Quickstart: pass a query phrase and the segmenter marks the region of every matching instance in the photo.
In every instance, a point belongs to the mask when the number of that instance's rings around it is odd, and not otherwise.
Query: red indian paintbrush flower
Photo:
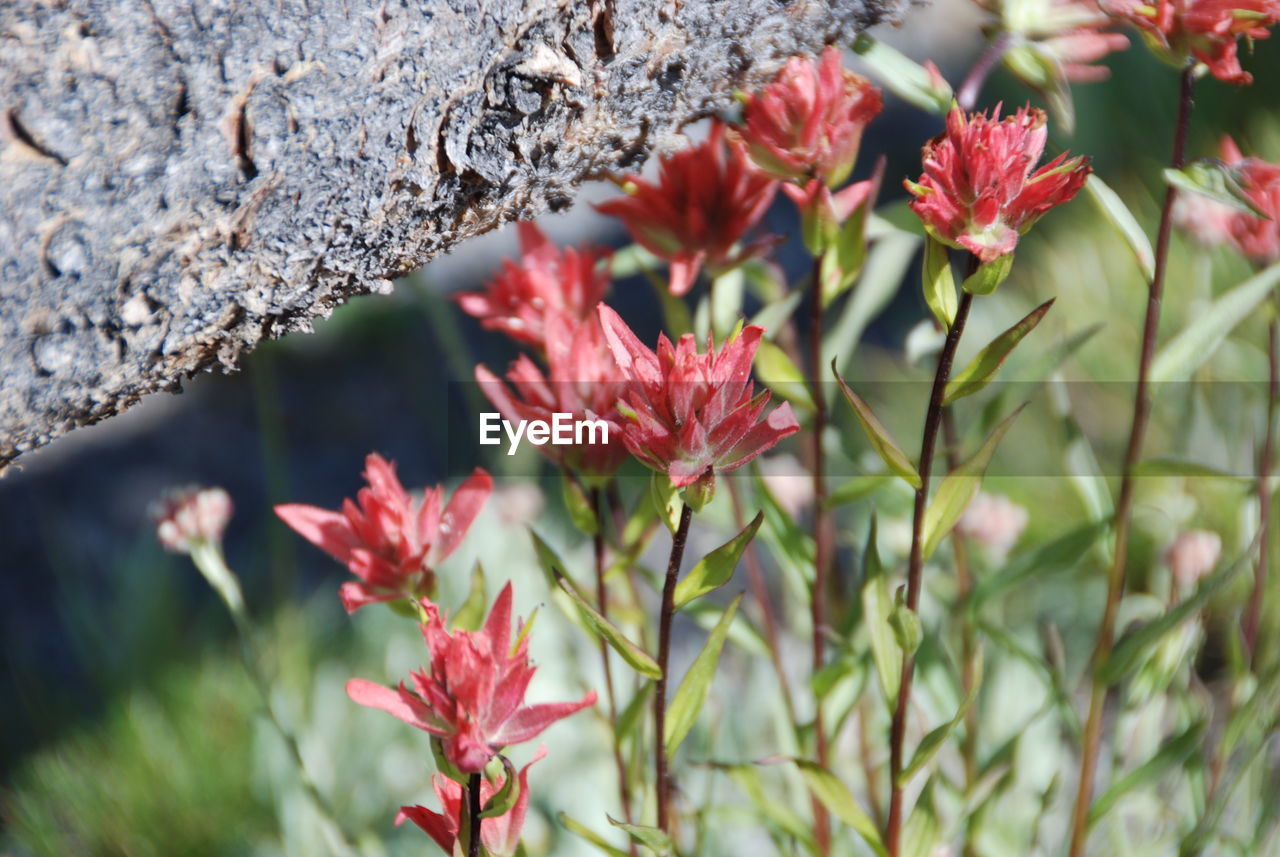
[[[577,320],[589,317],[593,308],[603,297],[610,280],[608,265],[600,263],[610,257],[610,251],[587,247],[559,249],[531,222],[520,222],[518,226],[521,254],[519,263],[505,259],[502,271],[491,280],[484,293],[459,293],[455,299],[465,312],[480,319],[485,328],[503,331],[514,339],[541,348],[544,344],[546,316],[563,314]]]
[[[1144,39],[1153,50],[1180,66],[1192,59],[1204,63],[1215,77],[1227,83],[1245,85],[1252,82],[1252,75],[1242,70],[1238,55],[1238,40],[1242,37],[1250,41],[1268,38],[1270,28],[1280,20],[1280,0],[1104,0],[1103,7],[1109,14],[1129,21],[1137,26]]]
[[[1176,224],[1205,246],[1230,245],[1255,264],[1266,265],[1280,261],[1280,166],[1254,157],[1245,158],[1232,137],[1224,136],[1220,145],[1220,156],[1248,202],[1264,217],[1197,194],[1180,194],[1175,208]]]
[[[345,608],[350,613],[367,604],[406,597],[417,598],[430,592],[434,583],[434,567],[456,550],[491,492],[492,478],[479,468],[457,489],[442,512],[443,487],[427,489],[417,507],[400,483],[393,465],[374,452],[366,458],[365,478],[369,486],[359,491],[356,502],[345,498],[341,512],[300,504],[276,505],[277,516],[306,539],[346,565],[361,581],[345,583],[339,591]]]
[[[476,367],[476,378],[483,392],[507,420],[541,420],[552,426],[556,414],[569,414],[574,424],[588,426],[582,443],[548,443],[537,447],[548,457],[575,473],[590,477],[611,475],[625,459],[628,453],[622,441],[622,425],[616,404],[625,384],[606,342],[597,317],[579,321],[559,316],[547,319],[546,354],[548,367],[545,374],[528,356],[520,355],[513,363],[505,376],[514,389],[514,394],[483,365]]]
[[[910,205],[933,237],[947,245],[969,250],[985,264],[1014,251],[1019,237],[1049,209],[1074,197],[1086,180],[1091,169],[1083,155],[1068,160],[1065,153],[1033,172],[1046,144],[1045,113],[1039,109],[1023,108],[1001,120],[998,105],[989,118],[983,112],[966,115],[956,107],[947,115],[946,132],[927,143],[923,149],[924,173],[918,182],[903,182],[915,198]]]
[[[465,813],[466,789],[459,783],[438,772],[432,779],[432,785],[443,810],[438,813],[421,806],[403,806],[394,821],[398,825],[408,819],[428,834],[446,854],[454,856],[459,834],[459,820]],[[510,810],[501,816],[481,819],[480,841],[490,857],[514,857],[518,849],[529,800],[527,773],[530,766],[545,756],[545,748],[540,748],[534,758],[518,772],[519,793]],[[481,807],[505,786],[505,774],[494,783],[484,778],[481,782]]]
[[[478,773],[501,748],[533,739],[553,723],[595,703],[594,690],[578,702],[524,705],[524,695],[536,668],[529,663],[527,638],[521,633],[512,644],[512,587],[508,582],[496,600],[482,630],[448,632],[436,606],[424,601],[427,618],[421,629],[432,658],[429,671],[411,672],[412,691],[402,681],[398,690],[361,679],[351,679],[346,686],[349,697],[359,704],[383,710],[411,725],[441,739],[445,757],[463,773]]]
[[[669,292],[677,297],[689,292],[704,264],[715,274],[733,267],[767,247],[767,241],[734,250],[739,241],[762,217],[776,193],[777,181],[753,167],[740,144],[724,143],[724,124],[716,121],[707,142],[662,158],[657,186],[633,174],[624,178],[630,195],[597,205],[600,212],[619,217],[637,242],[670,264]]]
[[[856,159],[864,128],[882,109],[882,95],[867,79],[843,68],[840,49],[827,47],[817,62],[796,56],[789,60],[774,82],[759,93],[745,98],[743,123],[734,133],[745,145],[752,160],[761,169],[778,178],[803,182],[817,177],[830,187],[839,186],[848,176]]]
[[[709,336],[707,352],[698,354],[693,334],[685,334],[675,347],[664,334],[660,335],[657,353],[644,346],[615,311],[603,305],[598,308],[605,335],[628,384],[617,406],[626,421],[622,437],[629,451],[646,465],[668,475],[676,489],[690,486],[710,471],[722,471],[740,467],[800,428],[787,402],[762,418],[770,396],[768,390],[754,396],[749,373],[763,329],[751,324],[723,344],[718,354]]]

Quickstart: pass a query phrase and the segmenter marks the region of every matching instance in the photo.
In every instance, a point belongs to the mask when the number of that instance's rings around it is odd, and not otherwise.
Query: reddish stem
[[[1157,236],[1155,265],[1148,295],[1132,421],[1115,515],[1114,556],[1109,570],[1107,597],[1092,660],[1093,684],[1083,740],[1081,762],[1074,811],[1069,857],[1082,857],[1086,844],[1094,781],[1102,736],[1102,721],[1108,689],[1097,677],[1097,672],[1110,655],[1114,641],[1117,610],[1124,591],[1128,545],[1134,500],[1134,471],[1139,463],[1150,413],[1149,375],[1156,348],[1172,224],[1172,213],[1177,194],[1176,188],[1170,184],[1166,190]],[[1193,65],[1182,71],[1179,105],[1170,166],[1176,169],[1183,165],[1193,103],[1195,78]]]
[[[913,612],[918,611],[923,564],[923,527],[937,436],[941,422],[945,389],[950,376],[955,355],[973,300],[972,293],[962,291],[957,311],[940,353],[925,420],[918,472],[922,484],[915,494],[912,537],[908,568],[906,605]],[[899,690],[891,726],[890,767],[890,805],[886,833],[886,844],[890,857],[898,857],[903,819],[903,790],[899,782],[904,765],[904,741],[915,665],[914,654],[903,658]],[[978,259],[970,254],[968,276],[977,271]]]
[[[668,769],[665,741],[666,695],[668,679],[671,627],[674,614],[674,596],[693,511],[687,502],[682,508],[680,520],[672,542],[672,547],[663,588],[660,611],[658,664],[662,675],[656,680],[654,708],[655,724],[655,781],[658,823],[658,828],[670,835],[670,797],[672,789],[672,782]]]

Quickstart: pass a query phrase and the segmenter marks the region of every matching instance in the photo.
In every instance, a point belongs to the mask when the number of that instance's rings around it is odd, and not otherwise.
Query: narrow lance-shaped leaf
[[[832,370],[845,397],[875,450],[891,471],[901,477],[912,487],[919,491],[922,484],[920,476],[905,454],[892,438],[888,431],[875,415],[868,404],[849,387],[837,370],[833,361]]]
[[[1204,578],[1192,594],[1159,617],[1120,639],[1111,654],[1098,671],[1098,679],[1108,685],[1117,683],[1138,666],[1165,635],[1171,632],[1205,606],[1209,601],[1226,587],[1241,569],[1247,567],[1246,559],[1252,551],[1247,551],[1240,558]]]
[[[743,552],[762,524],[764,517],[763,510],[740,532],[729,541],[704,556],[677,585],[674,594],[674,605],[678,610],[695,599],[723,585],[729,581]]]
[[[666,857],[674,853],[674,846],[669,836],[663,831],[655,827],[632,824],[616,820],[611,816],[607,816],[610,824],[626,832],[630,837],[632,841],[647,848],[660,857]]]
[[[577,479],[567,471],[562,476],[562,486],[565,505],[572,521],[577,529],[587,535],[594,536],[599,532],[599,523],[597,512],[592,503],[590,496]]]
[[[1167,772],[1180,767],[1183,763],[1198,747],[1206,725],[1204,721],[1196,721],[1174,738],[1166,742],[1154,756],[1116,781],[1101,795],[1096,799],[1090,809],[1088,823],[1092,825],[1110,810],[1121,797],[1134,789],[1152,782]]]
[[[1151,379],[1153,383],[1184,381],[1209,359],[1232,330],[1252,314],[1256,309],[1274,290],[1280,279],[1280,263],[1272,265],[1218,297],[1202,312],[1198,313],[1188,326],[1158,351],[1151,368]]]
[[[1008,277],[1012,269],[1014,254],[1008,253],[982,265],[962,282],[961,287],[964,291],[976,295],[988,295],[994,292]]]
[[[479,629],[485,617],[488,603],[485,576],[481,563],[477,561],[472,574],[468,596],[461,606],[452,617],[451,624],[453,628],[469,631],[475,631]]]
[[[811,792],[835,817],[854,830],[879,857],[887,857],[887,852],[875,823],[858,805],[845,785],[831,772],[811,761],[794,759]]]
[[[650,496],[660,519],[664,522],[670,532],[675,533],[678,528],[683,508],[683,501],[679,492],[665,473],[654,472],[650,480]]]
[[[1269,218],[1268,214],[1260,209],[1249,197],[1242,186],[1237,169],[1218,159],[1198,159],[1179,169],[1166,168],[1162,173],[1168,184],[1181,190],[1207,197],[1219,203],[1261,218]]]
[[[998,336],[980,351],[965,368],[951,379],[945,387],[943,404],[948,405],[961,398],[978,392],[990,383],[1013,350],[1026,335],[1038,325],[1053,304],[1055,299],[1051,299],[1039,306],[1018,322]]]
[[[949,331],[955,319],[958,309],[958,299],[947,246],[929,235],[925,242],[924,256],[922,268],[922,284],[924,297],[928,306],[944,331]]]
[[[696,722],[697,718],[705,703],[726,638],[743,597],[740,593],[729,605],[711,633],[703,649],[689,669],[671,701],[666,718],[665,750],[669,758],[673,756]]]
[[[864,620],[870,639],[874,663],[889,712],[894,712],[901,679],[903,652],[897,641],[891,621],[894,605],[889,591],[886,573],[881,564],[876,545],[877,531],[876,516],[872,514],[864,556],[864,581],[861,594]]]
[[[594,846],[609,857],[627,857],[627,852],[611,845],[601,836],[592,830],[561,811],[558,815],[558,819],[565,828]]]
[[[951,106],[953,94],[950,86],[937,75],[894,49],[862,32],[853,43],[852,48],[868,65],[877,79],[888,89],[902,99],[924,110],[939,114],[945,113]]]
[[[620,742],[630,737],[642,721],[645,712],[654,686],[648,682],[640,685],[631,701],[627,705],[619,714],[615,726],[615,739]]]
[[[998,572],[983,577],[972,592],[969,609],[975,612],[987,601],[1031,578],[1046,575],[1056,570],[1071,568],[1085,556],[1089,548],[1109,530],[1109,521],[1094,521],[1072,530],[1059,538],[1014,557]]]
[[[754,364],[755,374],[759,381],[784,399],[799,407],[812,412],[815,407],[813,398],[804,375],[784,349],[773,342],[763,338],[758,344]]]
[[[555,576],[558,585],[577,605],[587,623],[597,635],[604,639],[622,658],[626,663],[642,675],[656,680],[662,676],[662,670],[653,658],[638,645],[633,642],[596,610],[563,575],[557,572]]]
[[[1134,254],[1146,280],[1150,281],[1154,276],[1154,252],[1148,237],[1136,219],[1114,190],[1093,172],[1087,180],[1084,188],[1106,219],[1112,224],[1125,240]]]
[[[947,742],[957,726],[962,722],[966,714],[975,701],[981,685],[984,661],[980,645],[974,654],[973,669],[973,683],[953,718],[927,733],[918,746],[909,763],[899,774],[898,783],[900,787],[904,787],[914,775],[930,762],[937,753]]]
[[[973,457],[961,464],[941,482],[937,491],[927,507],[923,524],[924,538],[923,554],[926,559],[932,555],[942,540],[958,522],[966,507],[978,490],[983,475],[998,445],[1013,422],[1025,407],[1025,403],[997,425]]]

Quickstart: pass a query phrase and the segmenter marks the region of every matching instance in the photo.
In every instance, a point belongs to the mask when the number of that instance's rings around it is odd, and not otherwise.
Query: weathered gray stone
[[[578,182],[635,164],[667,145],[682,125],[729,105],[734,89],[765,83],[789,55],[811,52],[904,11],[908,0],[425,0],[419,3],[364,0],[84,0],[60,3],[20,0],[0,5],[0,450],[0,470],[16,456],[78,426],[116,414],[149,392],[176,388],[184,377],[210,365],[230,367],[259,340],[303,328],[349,296],[390,289],[390,281],[458,242],[507,221],[570,205]]]

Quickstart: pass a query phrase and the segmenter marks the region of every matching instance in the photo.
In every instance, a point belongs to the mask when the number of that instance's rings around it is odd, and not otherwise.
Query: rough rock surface
[[[0,435],[0,471],[18,455],[72,429],[118,413],[150,391],[174,389],[185,377],[212,364],[230,367],[259,340],[303,328],[350,296],[381,290],[446,247],[507,221],[570,205],[577,182],[638,163],[688,122],[729,105],[734,89],[765,83],[792,54],[809,53],[904,12],[909,0],[426,0],[416,3],[367,0],[19,0],[0,5]]]

